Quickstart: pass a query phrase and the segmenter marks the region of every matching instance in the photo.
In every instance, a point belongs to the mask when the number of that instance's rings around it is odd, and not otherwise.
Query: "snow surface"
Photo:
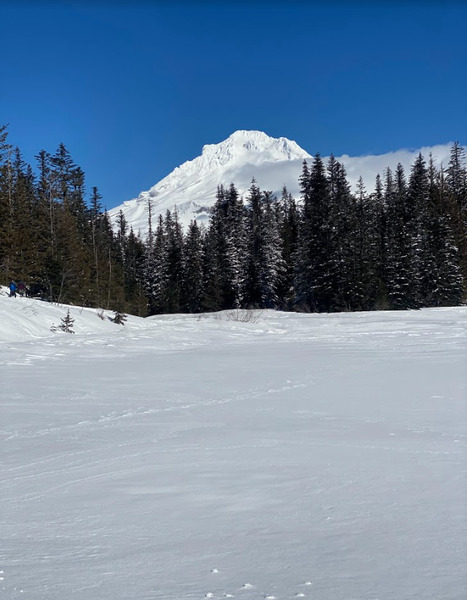
[[[121,209],[129,224],[144,237],[148,228],[148,201],[152,202],[154,223],[159,213],[165,216],[167,210],[173,211],[177,208],[180,221],[185,228],[194,218],[200,223],[208,223],[210,208],[215,204],[217,187],[221,184],[227,187],[233,182],[241,195],[246,196],[253,177],[261,189],[272,191],[280,198],[284,184],[296,200],[300,198],[299,180],[304,158],[310,165],[312,157],[295,142],[283,137],[273,138],[260,131],[249,131],[239,130],[222,142],[204,146],[200,156],[183,164],[147,191],[141,192],[138,198],[127,201],[108,212],[114,223]],[[451,145],[446,144],[415,150],[401,150],[385,154],[354,157],[345,155],[336,158],[345,165],[350,183],[354,186],[361,175],[369,191],[373,191],[376,174],[383,174],[388,166],[394,170],[400,161],[408,173],[419,152],[427,159],[431,152],[437,165],[448,165]]]
[[[318,600],[464,600],[467,586],[466,451],[466,408],[467,307],[328,315],[233,311],[204,315],[171,315],[143,319],[130,316],[124,327],[99,318],[96,310],[71,308],[76,334],[52,333],[49,326],[59,323],[68,307],[22,298],[7,298],[4,288],[0,296],[0,366],[1,380],[0,597],[10,600],[185,600],[233,598],[237,600],[303,598]]]

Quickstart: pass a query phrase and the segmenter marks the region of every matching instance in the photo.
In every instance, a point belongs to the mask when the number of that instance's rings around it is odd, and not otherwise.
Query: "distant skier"
[[[21,297],[23,297],[26,293],[26,286],[23,281],[19,281],[17,287],[18,292]]]
[[[10,286],[9,284],[10,293],[10,297],[16,297],[16,291],[17,287],[15,281],[11,281]]]

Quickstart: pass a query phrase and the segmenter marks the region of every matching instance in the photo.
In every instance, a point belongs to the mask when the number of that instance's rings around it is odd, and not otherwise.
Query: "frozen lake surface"
[[[71,308],[76,334],[52,333],[49,326],[59,323],[68,308],[2,295],[0,299],[0,362],[1,384],[0,597],[10,600],[166,600],[307,598],[317,600],[465,600],[467,587],[467,335],[467,307],[400,312],[319,315],[261,312],[249,322],[242,322],[243,313],[161,316],[144,320],[131,316],[124,327],[99,319],[95,310]]]

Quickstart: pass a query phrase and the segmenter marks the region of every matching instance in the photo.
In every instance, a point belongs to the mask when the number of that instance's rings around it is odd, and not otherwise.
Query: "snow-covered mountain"
[[[110,216],[113,222],[121,209],[134,230],[144,236],[147,232],[148,202],[151,201],[153,216],[177,209],[180,222],[186,227],[194,218],[200,223],[208,221],[211,208],[215,202],[217,187],[221,184],[227,187],[233,182],[241,194],[245,195],[254,177],[260,189],[269,190],[280,196],[283,186],[298,200],[300,194],[298,182],[304,159],[311,159],[312,155],[303,149],[295,142],[284,137],[274,138],[260,131],[249,131],[241,130],[235,132],[225,140],[217,144],[204,145],[200,156],[181,165],[149,190],[141,192],[137,198],[125,202],[109,211]],[[438,164],[446,164],[449,160],[450,144],[446,144],[414,150],[401,150],[381,155],[371,155],[356,157],[345,155],[336,158],[345,165],[350,183],[354,186],[361,175],[369,191],[373,188],[375,176],[387,167],[394,168],[400,162],[408,170],[420,151],[426,158],[431,152]]]

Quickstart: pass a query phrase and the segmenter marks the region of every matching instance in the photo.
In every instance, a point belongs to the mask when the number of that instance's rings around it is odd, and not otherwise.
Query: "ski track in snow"
[[[401,313],[362,313],[335,315],[297,315],[264,311],[256,323],[234,322],[229,315],[173,315],[142,320],[131,316],[124,328],[99,320],[94,311],[72,307],[78,332],[73,336],[50,333],[50,324],[59,322],[64,308],[0,296],[0,371],[2,375],[0,493],[0,596],[10,600],[190,600],[208,598],[350,600],[464,600],[467,581],[466,455],[467,451],[466,408],[467,308],[434,309]]]

